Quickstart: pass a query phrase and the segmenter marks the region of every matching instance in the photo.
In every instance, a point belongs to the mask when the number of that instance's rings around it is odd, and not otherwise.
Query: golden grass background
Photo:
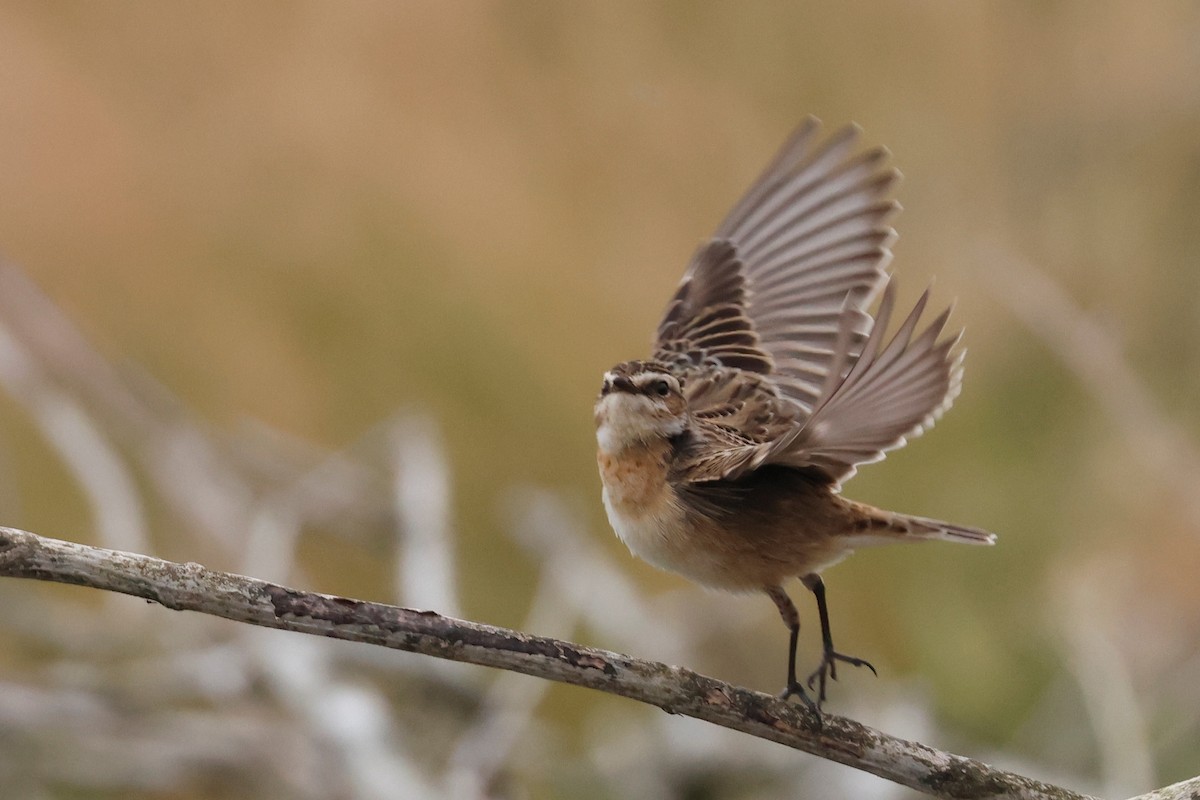
[[[1103,630],[1143,712],[1162,782],[1196,773],[1198,721],[1178,711],[1200,700],[1196,626],[1200,619],[1200,532],[1192,503],[1200,413],[1200,8],[1192,3],[430,3],[86,4],[0,3],[0,251],[24,270],[109,358],[138,363],[217,429],[235,429],[247,418],[328,448],[344,447],[402,408],[433,414],[448,448],[464,614],[503,626],[521,624],[537,567],[501,534],[507,490],[535,484],[564,494],[589,523],[589,535],[648,591],[679,590],[698,616],[732,607],[746,622],[735,641],[711,645],[696,668],[763,689],[778,689],[785,635],[765,598],[713,596],[629,559],[604,523],[593,459],[591,404],[604,368],[642,354],[688,257],[804,114],[863,125],[865,143],[887,145],[903,174],[895,269],[909,298],[936,275],[935,302],[954,300],[969,352],[964,393],[937,429],[854,479],[845,493],[872,503],[996,530],[995,551],[933,546],[864,552],[827,574],[838,644],[880,666],[882,678],[918,695],[956,741],[1103,776],[1092,733],[1051,756],[1038,734],[1047,717],[1084,705],[1072,688],[1071,622],[1087,615]],[[1103,375],[1089,386],[1004,301],[1045,277],[1105,335],[1153,399],[1153,419],[1115,420],[1098,389],[1124,390]],[[3,523],[89,541],[89,510],[17,408],[0,400]],[[359,552],[315,531],[300,551],[314,590],[380,597],[385,581],[369,547]],[[565,725],[596,698],[556,688],[538,712]],[[835,685],[832,702],[880,689],[856,674]],[[168,530],[153,529],[158,554],[185,559]],[[809,652],[815,652],[815,614],[803,603]],[[1145,424],[1172,435],[1139,442]],[[577,638],[611,647],[584,628]]]

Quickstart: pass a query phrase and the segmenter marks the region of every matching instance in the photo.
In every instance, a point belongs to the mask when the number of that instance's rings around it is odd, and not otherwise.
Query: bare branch
[[[266,627],[320,635],[502,669],[612,693],[759,737],[857,768],[940,798],[1047,800],[1083,800],[1085,796],[915,743],[901,740],[846,719],[827,715],[821,720],[808,711],[768,695],[730,685],[684,669],[558,640],[446,617],[439,614],[295,590],[248,577],[214,571],[194,563],[181,564],[144,556],[50,539],[16,529],[0,528],[0,576],[27,578],[79,585],[142,597],[175,610],[190,610]]]
[[[1129,799],[1133,800],[1196,800],[1200,795],[1200,776],[1199,776]]]

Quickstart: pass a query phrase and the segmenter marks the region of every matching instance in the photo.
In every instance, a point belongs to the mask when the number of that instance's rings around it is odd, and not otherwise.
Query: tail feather
[[[995,545],[997,535],[982,529],[958,525],[934,519],[900,514],[891,514],[889,527],[899,533],[923,539],[935,539],[980,545]]]
[[[865,504],[848,501],[858,513],[853,532],[848,535],[861,544],[869,544],[902,541],[906,539],[919,540],[942,540],[980,545],[995,545],[996,535],[983,529],[954,524],[934,519],[885,511]]]

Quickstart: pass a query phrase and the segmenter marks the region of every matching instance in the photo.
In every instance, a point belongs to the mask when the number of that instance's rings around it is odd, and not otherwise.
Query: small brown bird
[[[860,464],[874,462],[931,426],[959,392],[962,369],[957,335],[938,340],[951,310],[946,309],[918,334],[918,320],[929,298],[926,290],[893,337],[885,337],[896,295],[886,270],[895,233],[886,223],[899,206],[887,196],[900,174],[884,165],[888,155],[882,147],[854,155],[857,128],[849,127],[818,144],[820,123],[811,117],[800,126],[707,243],[697,250],[658,328],[652,360],[623,362],[606,373],[595,410],[603,501],[613,529],[637,557],[710,587],[735,591],[762,590],[772,598],[790,632],[786,697],[797,696],[818,711],[839,662],[875,669],[866,661],[839,653],[832,643],[822,571],[862,546],[934,539],[992,545],[996,537],[986,531],[879,509],[841,497],[840,488]],[[814,701],[795,677],[800,616],[782,584],[795,576],[816,596],[824,654],[807,682]],[[883,296],[874,319],[867,310],[882,287]]]

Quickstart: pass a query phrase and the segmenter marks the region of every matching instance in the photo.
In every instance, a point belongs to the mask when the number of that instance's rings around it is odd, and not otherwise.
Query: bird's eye
[[[658,380],[652,384],[651,388],[653,392],[661,397],[665,397],[669,395],[670,391],[670,387],[667,381],[663,380]]]

